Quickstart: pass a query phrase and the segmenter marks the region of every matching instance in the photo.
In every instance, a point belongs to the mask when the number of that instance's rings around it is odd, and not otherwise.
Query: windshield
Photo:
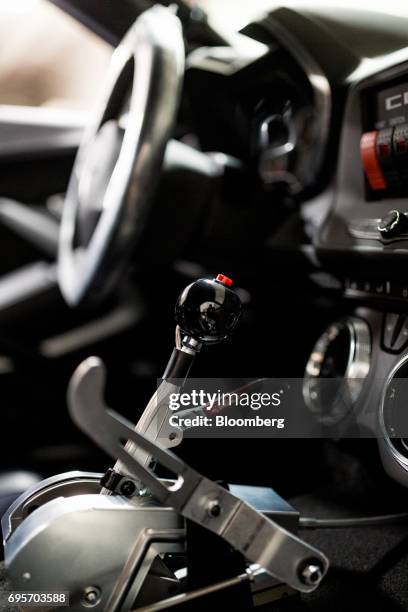
[[[408,16],[408,0],[387,0],[387,2],[378,3],[372,0],[283,0],[279,1],[275,0],[190,0],[190,4],[195,4],[202,7],[208,14],[211,20],[218,23],[224,28],[237,30],[250,20],[264,11],[269,11],[276,7],[283,6],[321,7],[327,10],[331,6],[341,7],[345,9],[349,8],[376,11],[393,15],[401,15]]]
[[[62,11],[45,0],[1,0],[0,8],[0,104],[35,106],[59,106],[77,109],[87,109],[92,107],[111,54],[110,47],[78,22]]]

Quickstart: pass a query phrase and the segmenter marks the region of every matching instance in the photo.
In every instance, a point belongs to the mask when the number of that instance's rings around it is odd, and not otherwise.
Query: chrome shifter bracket
[[[160,503],[173,508],[182,516],[193,521],[219,536],[246,558],[248,562],[258,564],[269,574],[299,591],[310,592],[317,587],[328,568],[328,560],[322,553],[283,528],[225,489],[198,473],[180,459],[135,430],[133,424],[105,405],[103,398],[106,374],[104,366],[100,359],[93,357],[84,361],[76,370],[71,380],[68,392],[68,403],[71,416],[76,425],[102,449],[114,458],[118,458],[132,476],[139,479]],[[169,484],[161,480],[135,455],[129,451],[129,443],[174,474],[176,482]],[[305,579],[304,568],[309,565],[319,568],[318,577],[312,584]]]

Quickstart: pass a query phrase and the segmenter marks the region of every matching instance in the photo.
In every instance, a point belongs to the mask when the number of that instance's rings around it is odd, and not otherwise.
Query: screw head
[[[305,585],[310,586],[317,586],[323,578],[323,571],[320,562],[316,560],[312,560],[303,564],[300,570],[299,575],[300,579]]]
[[[120,489],[120,493],[124,495],[129,497],[133,495],[134,495],[135,491],[136,491],[136,487],[135,483],[130,480],[126,480],[121,484]]]
[[[221,513],[222,509],[220,504],[218,500],[211,500],[207,505],[207,511],[209,515],[213,518],[217,518]]]
[[[82,590],[81,604],[86,607],[93,607],[97,605],[100,601],[101,597],[101,591],[99,587],[93,586],[88,586]]]

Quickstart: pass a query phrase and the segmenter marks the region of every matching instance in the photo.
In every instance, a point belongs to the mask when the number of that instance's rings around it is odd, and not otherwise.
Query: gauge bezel
[[[408,471],[408,449],[407,452],[407,456],[405,456],[397,449],[390,436],[387,430],[384,414],[385,403],[390,384],[395,377],[396,373],[408,362],[408,353],[402,357],[392,369],[387,378],[381,397],[379,413],[378,417],[380,430],[387,449],[389,450],[392,456],[404,470]]]
[[[345,418],[356,404],[362,392],[364,384],[370,370],[372,346],[370,328],[366,321],[357,317],[347,317],[331,324],[321,335],[314,346],[306,366],[302,388],[303,398],[307,407],[313,412],[321,423],[328,426],[336,425]],[[347,395],[350,399],[350,403],[344,407],[344,395],[341,396],[341,401],[334,402],[329,414],[322,415],[322,407],[318,398],[313,398],[311,394],[310,382],[319,380],[319,376],[314,376],[310,373],[316,361],[314,357],[317,353],[321,355],[319,361],[321,365],[332,341],[328,336],[331,330],[340,332],[345,326],[348,330],[350,337],[349,353],[343,379]]]

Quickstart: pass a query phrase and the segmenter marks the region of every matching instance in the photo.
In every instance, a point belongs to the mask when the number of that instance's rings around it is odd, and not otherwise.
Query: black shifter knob
[[[242,306],[239,296],[230,288],[233,281],[220,273],[215,279],[199,279],[185,288],[178,299],[175,310],[175,318],[183,334],[203,344],[215,344],[227,339],[235,329],[241,316]]]

